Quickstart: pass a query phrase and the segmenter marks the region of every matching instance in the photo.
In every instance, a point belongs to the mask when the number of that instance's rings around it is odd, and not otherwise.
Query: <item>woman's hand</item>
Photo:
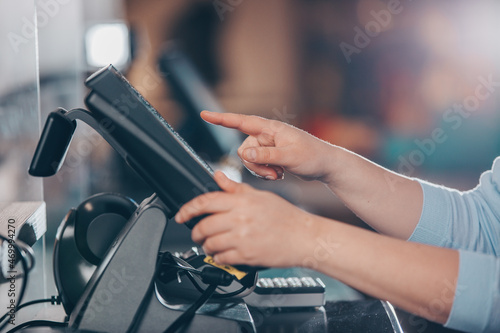
[[[378,231],[399,238],[408,239],[417,225],[422,211],[423,197],[421,186],[417,181],[392,172],[352,152],[325,142],[299,129],[279,121],[266,119],[259,117],[227,113],[223,114],[203,111],[200,116],[208,122],[239,130],[249,136],[239,148],[238,153],[247,168],[258,175],[270,179],[281,179],[283,169],[305,180],[319,180],[326,184],[337,197],[358,216]]]
[[[196,216],[210,214],[199,222],[192,230],[192,239],[203,246],[205,252],[212,255],[217,263],[224,264],[243,264],[255,266],[278,267],[285,267],[298,266],[302,264],[304,255],[310,251],[308,244],[313,244],[308,240],[317,238],[318,229],[313,227],[313,215],[301,210],[275,194],[269,192],[257,190],[248,185],[234,182],[226,177],[222,172],[215,172],[215,179],[223,191],[213,192],[201,195],[186,204],[180,209],[175,218],[176,222],[183,223]]]
[[[271,180],[281,179],[285,170],[303,179],[310,180],[322,180],[328,176],[328,159],[332,157],[330,151],[333,146],[317,138],[302,130],[282,122],[254,116],[226,113],[225,114],[203,111],[200,116],[206,121],[213,124],[235,129],[249,135],[238,150],[238,154],[247,168],[256,175]]]

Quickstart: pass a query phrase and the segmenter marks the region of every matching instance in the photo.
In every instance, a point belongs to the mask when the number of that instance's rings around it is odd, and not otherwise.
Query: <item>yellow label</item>
[[[215,262],[212,256],[207,255],[204,259],[204,263],[205,262],[213,266],[221,269],[229,273],[234,276],[239,280],[240,280],[245,277],[248,273],[240,271],[232,266],[228,265],[220,265],[216,263]]]

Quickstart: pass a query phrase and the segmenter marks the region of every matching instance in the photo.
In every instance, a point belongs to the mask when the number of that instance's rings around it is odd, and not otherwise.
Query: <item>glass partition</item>
[[[40,129],[39,88],[37,19],[39,19],[34,0],[10,0],[0,2],[0,85],[0,234],[7,237],[10,242],[3,242],[0,251],[0,308],[5,309],[20,296],[22,285],[23,273],[20,265],[13,265],[10,255],[13,242],[23,242],[34,247],[36,265],[29,275],[28,288],[24,300],[44,297],[46,292],[45,253],[43,236],[46,230],[46,219],[42,180],[28,176],[28,168],[39,137]],[[23,319],[16,314],[10,318],[13,322],[6,327],[12,328],[12,324],[17,324]]]
[[[0,103],[0,182],[2,186],[0,193],[0,202],[25,201],[42,201],[42,183],[40,179],[36,179],[28,176],[27,169],[39,135],[40,122],[39,109],[39,95],[36,22],[34,5],[33,1],[12,1],[0,1],[0,36],[5,37],[0,39]]]

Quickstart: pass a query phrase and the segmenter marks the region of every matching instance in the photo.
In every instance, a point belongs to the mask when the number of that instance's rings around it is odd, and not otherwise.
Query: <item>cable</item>
[[[197,310],[211,297],[217,298],[232,297],[240,294],[248,288],[244,286],[238,290],[226,294],[214,295],[216,289],[220,286],[229,286],[234,279],[234,276],[224,271],[214,267],[209,266],[202,269],[201,273],[200,275],[199,270],[189,268],[186,273],[186,274],[197,290],[203,291],[201,296],[181,315],[170,325],[164,333],[173,333],[180,329],[182,326],[187,324],[194,316]],[[209,286],[204,290],[202,290],[198,283],[191,274],[193,272],[199,274],[203,283],[207,284]],[[185,269],[189,264],[183,264],[183,268],[177,260],[178,269]]]
[[[28,245],[22,241],[20,240],[11,240],[10,238],[6,237],[2,237],[2,240],[4,240],[16,247],[16,250],[21,253],[22,252],[18,249],[20,248],[24,251],[24,255],[25,255],[30,258],[29,259],[28,266],[27,265],[28,271],[31,271],[35,264],[35,259],[33,249]]]
[[[30,261],[27,268],[28,268],[28,272],[31,271],[35,264],[35,255],[33,249],[28,245],[22,241],[21,240],[17,240],[16,239],[15,244],[24,250],[26,256],[27,255],[29,257]]]
[[[239,295],[244,292],[247,288],[248,287],[243,286],[243,287],[235,291],[223,294],[217,294],[212,296],[212,298],[216,299],[220,299],[234,297]]]
[[[233,297],[237,296],[241,294],[248,288],[244,286],[243,287],[235,291],[223,294],[215,294],[211,297],[215,299],[220,299]],[[196,289],[201,293],[205,292],[204,291],[199,284],[192,275],[188,272],[187,271],[186,275],[190,280]]]
[[[183,326],[189,323],[193,318],[197,310],[206,303],[208,299],[212,297],[219,286],[229,286],[235,278],[227,272],[211,266],[206,267],[201,270],[195,268],[189,263],[180,258],[173,256],[166,251],[162,256],[160,261],[162,262],[166,259],[170,260],[170,267],[175,267],[179,275],[179,271],[183,271],[196,289],[201,292],[201,296],[182,314],[163,332],[168,333],[173,333],[178,331]],[[193,275],[193,273],[198,275],[204,284],[209,286],[203,290]],[[245,288],[229,293],[227,297],[241,293]],[[171,265],[173,261],[176,265]]]
[[[177,267],[195,274],[201,275],[202,271],[201,271],[198,269],[197,269],[186,261],[178,257],[176,257],[172,255],[169,256],[175,261],[177,265],[176,267]]]
[[[59,296],[52,296],[51,298],[45,299],[40,299],[27,302],[22,304],[17,307],[16,312],[17,312],[21,309],[28,306],[41,303],[46,303],[50,302],[53,304],[61,304],[61,300]],[[0,322],[2,321],[9,316],[9,312],[7,312],[0,318]]]
[[[45,326],[52,327],[67,327],[67,323],[58,322],[43,320],[35,320],[27,322],[18,325],[14,328],[8,331],[7,333],[13,333],[18,331],[26,327],[41,327]]]
[[[11,245],[21,254],[21,263],[23,268],[23,272],[24,276],[18,298],[14,308],[14,314],[16,313],[19,306],[24,296],[26,289],[28,278],[29,266],[33,267],[35,263],[35,260],[33,252],[29,246],[24,243],[20,241],[14,241],[11,239],[0,234],[0,237],[3,241],[7,241]],[[4,329],[9,322],[9,320],[5,320],[3,324],[0,325],[0,332]],[[31,261],[31,265],[28,265],[28,255]]]
[[[195,303],[194,303],[180,316],[163,332],[165,333],[174,333],[180,328],[191,320],[195,314],[198,309],[210,298],[217,288],[217,284],[210,284],[204,292],[198,299]]]
[[[204,291],[201,287],[197,282],[190,272],[187,272],[186,275],[192,283],[197,290],[201,293],[205,292]]]
[[[180,258],[175,256],[170,257],[177,263],[177,267],[186,271],[186,275],[192,283],[197,290],[201,293],[205,292],[199,284],[191,273],[194,273],[202,276],[203,272],[195,268],[190,264],[186,261]],[[215,299],[220,299],[233,297],[238,296],[248,289],[250,289],[244,286],[243,287],[235,291],[223,294],[215,294],[211,297]]]

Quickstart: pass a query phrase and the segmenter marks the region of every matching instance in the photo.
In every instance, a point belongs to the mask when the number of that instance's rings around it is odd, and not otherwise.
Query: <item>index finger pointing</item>
[[[237,114],[231,113],[221,113],[206,111],[202,111],[200,115],[202,119],[208,122],[216,125],[220,125],[229,128],[236,129],[248,135],[257,135],[261,133],[263,128],[269,128],[271,120],[263,118],[258,116]]]

